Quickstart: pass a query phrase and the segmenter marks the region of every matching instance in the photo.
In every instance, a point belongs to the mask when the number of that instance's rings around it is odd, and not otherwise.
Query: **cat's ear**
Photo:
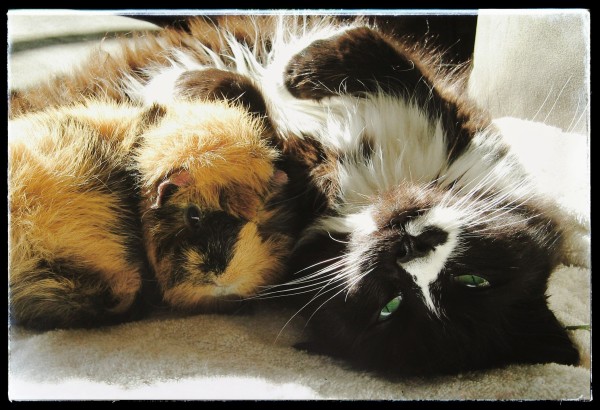
[[[539,363],[556,363],[568,365],[577,365],[580,360],[579,352],[569,337],[568,333],[564,326],[559,322],[551,310],[545,304],[528,312],[529,319],[521,321],[521,329],[515,343],[516,348],[515,353],[520,362]]]
[[[158,185],[156,195],[155,194],[156,199],[152,207],[157,208],[161,207],[170,197],[182,187],[190,185],[192,183],[192,179],[188,171],[182,170],[174,173],[170,175],[167,179],[163,181]]]
[[[288,181],[288,176],[286,172],[282,170],[278,169],[276,169],[271,179],[271,184],[275,187],[279,187],[285,185]]]

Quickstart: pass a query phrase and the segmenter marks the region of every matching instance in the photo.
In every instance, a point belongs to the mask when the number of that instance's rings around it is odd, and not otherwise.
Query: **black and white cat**
[[[463,96],[459,82],[435,65],[435,61],[402,42],[360,22],[336,24],[326,20],[309,28],[285,17],[263,47],[250,47],[225,34],[232,53],[226,57],[204,50],[212,62],[211,67],[178,50],[169,68],[161,67],[147,75],[151,80],[143,84],[131,78],[129,94],[151,103],[187,93],[192,84],[185,78],[213,67],[249,77],[263,96],[267,114],[289,151],[302,155],[310,166],[306,184],[319,194],[304,201],[307,226],[297,244],[290,262],[290,278],[286,284],[269,288],[261,297],[293,301],[312,329],[310,340],[302,346],[314,351],[342,357],[358,365],[396,374],[444,373],[498,366],[510,363],[578,363],[579,356],[567,333],[547,305],[546,285],[551,272],[563,259],[564,236],[556,207],[535,192],[526,174],[509,150],[490,118]]]
[[[560,260],[562,236],[556,222],[546,215],[546,206],[532,193],[527,181],[487,117],[449,90],[403,46],[369,28],[355,28],[315,42],[290,59],[284,79],[287,90],[297,98],[319,100],[329,107],[328,118],[317,138],[330,150],[337,153],[335,170],[330,177],[337,188],[328,212],[311,225],[298,245],[293,264],[302,276],[295,280],[293,290],[313,290],[306,308],[317,337],[309,343],[317,350],[347,357],[363,365],[400,373],[449,372],[500,365],[511,362],[542,362],[577,363],[578,355],[566,333],[546,305],[546,283],[551,272]]]

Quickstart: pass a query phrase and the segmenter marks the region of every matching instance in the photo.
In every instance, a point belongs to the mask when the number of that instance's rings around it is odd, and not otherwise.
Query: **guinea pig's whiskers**
[[[186,228],[184,227],[178,231],[175,235],[175,237],[179,236]]]

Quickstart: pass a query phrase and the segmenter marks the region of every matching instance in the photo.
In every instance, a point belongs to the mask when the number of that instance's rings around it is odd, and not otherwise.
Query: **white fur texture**
[[[418,236],[428,228],[434,227],[439,228],[448,233],[448,236],[445,242],[437,246],[428,254],[421,258],[414,259],[405,263],[398,263],[404,269],[412,276],[415,283],[421,290],[426,304],[430,311],[440,317],[442,313],[439,305],[434,300],[431,290],[431,286],[438,278],[443,268],[449,259],[455,256],[460,251],[459,242],[459,236],[461,229],[461,225],[466,221],[463,213],[452,208],[448,208],[441,206],[436,206],[420,217],[408,222],[406,228],[406,233],[414,237]]]

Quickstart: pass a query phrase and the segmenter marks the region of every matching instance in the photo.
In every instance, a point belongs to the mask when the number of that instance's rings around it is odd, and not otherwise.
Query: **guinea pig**
[[[263,121],[242,106],[225,101],[201,101],[197,99],[149,107],[96,100],[21,116],[9,121],[8,170],[9,217],[9,294],[11,318],[14,323],[40,329],[63,327],[88,327],[128,320],[144,311],[143,302],[155,284],[164,304],[175,309],[198,312],[228,310],[238,306],[235,302],[255,294],[261,287],[275,282],[292,245],[292,232],[288,220],[293,217],[293,202],[285,199],[293,194],[287,173],[279,168],[280,153]]]

